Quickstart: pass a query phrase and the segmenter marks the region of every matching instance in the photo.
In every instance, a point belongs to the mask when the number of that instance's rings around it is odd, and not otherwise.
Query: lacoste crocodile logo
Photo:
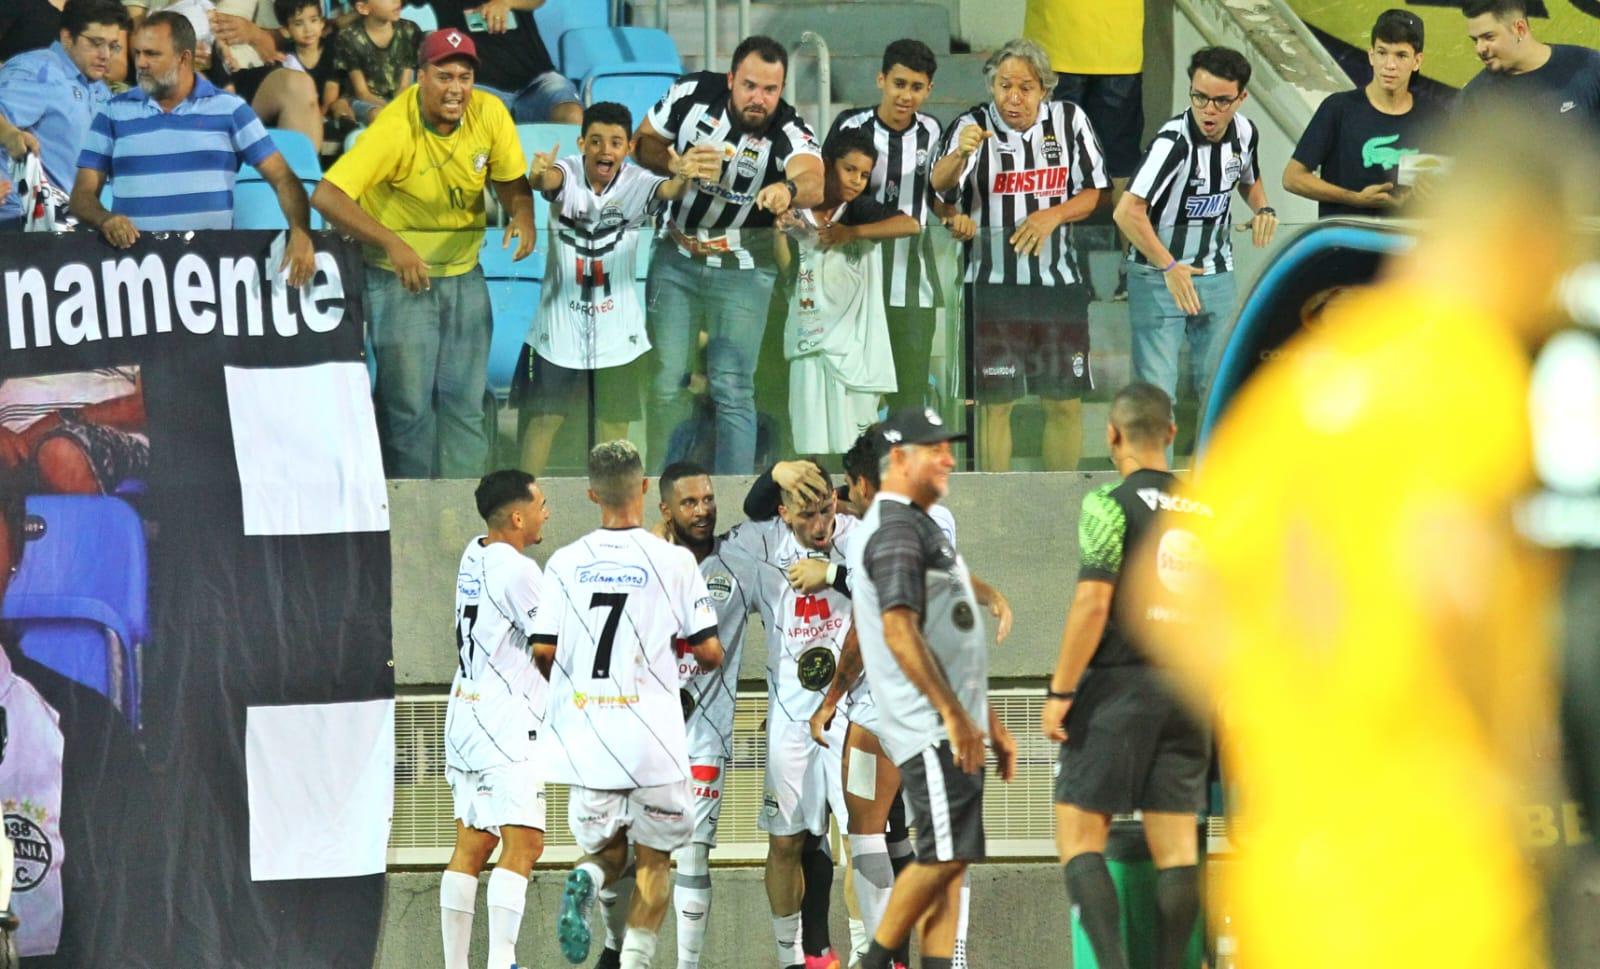
[[[1404,156],[1418,154],[1420,150],[1408,148],[1390,148],[1398,139],[1399,134],[1387,136],[1378,136],[1370,139],[1363,144],[1362,150],[1363,166],[1369,168],[1397,168],[1400,160]]]

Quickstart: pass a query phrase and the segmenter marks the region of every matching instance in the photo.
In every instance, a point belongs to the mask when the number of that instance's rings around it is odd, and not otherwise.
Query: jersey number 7
[[[590,610],[605,608],[610,610],[606,617],[597,646],[592,671],[592,679],[604,679],[610,677],[610,668],[615,636],[626,605],[627,593],[606,593],[596,592],[591,595]]]

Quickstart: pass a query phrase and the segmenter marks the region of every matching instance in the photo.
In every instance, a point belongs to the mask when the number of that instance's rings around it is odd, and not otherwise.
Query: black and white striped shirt
[[[978,236],[968,245],[966,281],[1000,284],[1064,286],[1077,282],[1068,226],[1060,225],[1034,256],[1019,256],[1008,241],[1017,227],[1033,212],[1062,204],[1087,188],[1110,189],[1102,150],[1085,112],[1068,101],[1044,101],[1033,126],[1018,132],[1005,123],[992,103],[973,108],[956,120],[946,137],[945,155],[954,151],[963,128],[973,124],[994,132],[969,158],[958,183],[962,208],[977,222]]]
[[[1218,143],[1208,141],[1194,121],[1188,109],[1161,126],[1129,184],[1127,192],[1148,202],[1151,225],[1177,261],[1194,266],[1206,275],[1232,270],[1230,194],[1239,186],[1252,186],[1259,178],[1259,128],[1241,114],[1236,114]],[[1137,248],[1130,247],[1130,259],[1138,265],[1152,264]]]
[[[791,105],[781,99],[764,132],[736,132],[730,121],[730,91],[725,73],[701,72],[682,76],[647,115],[652,127],[681,154],[696,144],[719,146],[725,157],[720,181],[697,180],[669,209],[667,222],[700,242],[694,253],[679,245],[684,255],[704,257],[709,265],[748,268],[772,264],[772,231],[740,233],[741,228],[766,230],[774,224],[774,215],[755,207],[756,196],[765,186],[783,181],[789,160],[801,156],[821,157],[813,132]]]
[[[875,200],[916,218],[921,226],[927,226],[931,199],[931,167],[938,157],[943,131],[937,119],[919,112],[905,131],[893,130],[878,117],[876,107],[861,107],[838,115],[830,132],[869,126],[879,154],[869,182]],[[886,305],[890,307],[936,308],[943,300],[933,249],[934,235],[925,231],[917,236],[898,238],[883,246]]]

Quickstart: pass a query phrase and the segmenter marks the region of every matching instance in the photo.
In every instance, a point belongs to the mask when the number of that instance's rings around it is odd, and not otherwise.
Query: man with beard
[[[194,71],[196,40],[192,24],[181,13],[163,12],[148,16],[132,40],[138,88],[114,98],[95,114],[78,160],[78,170],[70,201],[71,214],[95,229],[116,248],[128,249],[143,231],[229,229],[233,223],[233,191],[240,166],[253,165],[273,187],[290,229],[283,267],[293,287],[309,282],[315,267],[309,227],[309,206],[304,190],[250,107],[237,96],[219,90]],[[108,176],[115,184],[112,210],[105,209],[98,198]]]
[[[673,244],[655,247],[647,290],[649,336],[656,355],[650,393],[649,458],[654,466],[665,464],[666,444],[674,428],[687,417],[687,386],[696,339],[703,329],[709,336],[706,362],[710,396],[716,410],[716,473],[751,473],[755,462],[756,426],[753,378],[776,274],[770,236],[767,231],[781,212],[821,204],[824,170],[813,132],[782,97],[788,54],[776,40],[757,35],[739,43],[729,73],[703,72],[682,76],[650,112],[637,131],[636,159],[661,175],[671,175],[670,148],[685,156],[694,146],[707,145],[723,156],[718,176],[697,179],[668,211],[667,228]]]
[[[67,194],[76,175],[78,154],[94,113],[112,97],[104,80],[115,57],[121,55],[121,32],[130,23],[125,9],[113,0],[72,0],[63,10],[59,39],[47,48],[24,53],[7,61],[0,71],[0,145],[13,160],[21,162],[34,155],[42,166],[43,185],[31,185],[0,198],[0,230],[23,230],[36,200],[43,196],[51,208],[65,214]]]
[[[1468,0],[1461,7],[1467,19],[1467,31],[1484,69],[1461,90],[1462,108],[1473,111],[1489,96],[1526,105],[1544,119],[1561,122],[1573,119],[1587,122],[1591,131],[1600,131],[1600,52],[1577,45],[1540,43],[1531,33],[1528,0]]]

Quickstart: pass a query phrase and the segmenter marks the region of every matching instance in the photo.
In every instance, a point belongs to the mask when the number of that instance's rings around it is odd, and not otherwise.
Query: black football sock
[[[1157,969],[1183,969],[1187,950],[1193,935],[1200,908],[1198,868],[1195,864],[1158,870],[1156,888],[1158,909],[1160,921]]]
[[[1119,920],[1120,916],[1118,898],[1103,853],[1083,853],[1069,860],[1064,867],[1066,885],[1070,903],[1078,907],[1079,921],[1090,941],[1099,969],[1127,969],[1127,961],[1122,949]]]
[[[802,948],[806,955],[821,955],[829,949],[829,913],[834,871],[834,865],[826,840],[815,835],[808,835],[802,854],[802,866],[804,874],[804,889],[801,906],[802,920]]]

